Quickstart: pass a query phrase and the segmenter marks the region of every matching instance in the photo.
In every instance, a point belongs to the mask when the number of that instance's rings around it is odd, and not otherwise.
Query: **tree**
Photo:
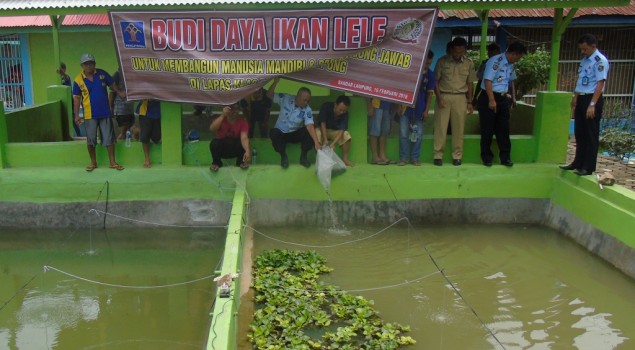
[[[549,78],[549,71],[551,56],[552,55],[540,46],[535,52],[526,54],[521,60],[514,65],[517,74],[517,78],[514,82],[516,89],[516,100],[520,100],[523,96],[527,94],[532,90],[541,86],[547,83]]]

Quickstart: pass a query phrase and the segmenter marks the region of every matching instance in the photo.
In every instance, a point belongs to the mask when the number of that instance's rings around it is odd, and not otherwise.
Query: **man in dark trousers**
[[[480,143],[482,163],[486,166],[492,166],[493,156],[490,145],[495,134],[499,149],[500,164],[509,167],[514,166],[511,158],[511,147],[509,122],[510,118],[510,103],[506,97],[511,85],[512,105],[515,93],[513,83],[516,77],[514,66],[527,52],[526,48],[521,43],[513,42],[504,53],[493,56],[487,61],[481,85],[482,91],[478,99],[478,107],[481,131],[481,138]]]
[[[287,143],[301,143],[301,149],[300,164],[306,168],[310,168],[310,162],[308,161],[307,154],[311,148],[321,149],[321,145],[316,135],[312,111],[309,105],[311,98],[311,93],[309,89],[305,87],[301,87],[295,96],[288,94],[280,93],[276,94],[275,91],[280,78],[277,77],[267,91],[267,96],[280,106],[280,110],[278,119],[274,127],[269,134],[274,150],[281,155],[281,164],[282,168],[288,168],[289,162],[286,150]]]
[[[578,41],[578,47],[583,57],[578,71],[579,73],[571,106],[574,112],[574,132],[576,143],[576,151],[574,160],[571,164],[559,167],[564,170],[574,170],[577,175],[583,176],[592,174],[596,170],[597,156],[599,145],[599,129],[603,108],[603,93],[608,75],[609,65],[607,58],[597,49],[597,40],[592,34],[585,34]]]

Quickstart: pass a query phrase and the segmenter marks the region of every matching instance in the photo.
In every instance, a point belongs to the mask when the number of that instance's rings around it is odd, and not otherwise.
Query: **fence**
[[[578,38],[585,33],[593,33],[599,41],[598,47],[602,53],[606,55],[610,63],[609,75],[604,95],[606,104],[616,106],[632,106],[635,86],[635,28],[631,27],[578,28],[574,27],[568,29],[562,40],[558,72],[559,70],[557,87],[558,91],[573,91],[575,86],[578,73],[578,69],[581,58],[577,45]],[[531,28],[509,27],[505,29],[510,37],[508,41],[522,41],[531,51],[540,46],[550,49],[551,28]],[[525,103],[534,104],[536,91],[547,90],[546,85],[538,88],[523,97]]]

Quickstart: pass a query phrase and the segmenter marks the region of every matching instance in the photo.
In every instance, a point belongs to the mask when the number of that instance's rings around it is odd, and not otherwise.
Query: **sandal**
[[[381,160],[378,160],[371,163],[373,165],[388,165],[388,163]]]
[[[124,167],[118,164],[113,164],[115,165],[110,165],[109,168],[114,169],[119,171],[124,170]]]
[[[408,163],[404,160],[400,160],[397,165],[400,166],[404,166]]]
[[[421,162],[417,160],[418,161],[414,161],[411,163],[415,166],[421,166],[422,164]]]
[[[219,165],[215,164],[213,164],[210,166],[210,170],[213,172],[217,172],[219,169]]]
[[[247,162],[243,162],[238,166],[242,169],[245,170],[249,168],[249,164],[245,163]]]
[[[91,164],[89,165],[84,169],[88,172],[91,172],[98,167],[97,166],[96,164]]]

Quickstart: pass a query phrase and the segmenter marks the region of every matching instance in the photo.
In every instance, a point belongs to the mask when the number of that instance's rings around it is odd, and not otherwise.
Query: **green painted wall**
[[[116,53],[113,41],[112,34],[108,32],[60,33],[60,58],[67,66],[67,73],[73,78],[81,72],[80,61],[81,54],[90,53],[94,55],[96,59],[97,67],[105,70],[112,75],[118,67]],[[33,84],[33,95],[35,103],[42,103],[47,101],[47,86],[60,84],[59,75],[55,72],[60,62],[54,62],[52,53],[53,49],[52,33],[31,33],[29,37],[29,45]]]
[[[580,177],[570,172],[563,172],[563,175],[556,180],[553,192],[551,196],[553,203],[566,209],[585,222],[614,237],[630,247],[635,248],[635,205],[635,192],[619,187],[599,189],[593,177]]]
[[[538,92],[536,114],[540,116],[536,121],[534,128],[534,133],[537,139],[537,148],[536,153],[538,162],[555,163],[562,162],[566,157],[568,138],[569,121],[571,116],[571,107],[572,94],[567,92]]]
[[[0,168],[5,168],[7,165],[6,155],[7,151],[6,150],[6,146],[8,142],[8,138],[7,121],[3,105],[0,105]]]
[[[21,142],[50,142],[63,140],[63,126],[60,101],[53,101],[26,109],[18,110],[6,114],[6,122],[8,133],[8,143]]]

